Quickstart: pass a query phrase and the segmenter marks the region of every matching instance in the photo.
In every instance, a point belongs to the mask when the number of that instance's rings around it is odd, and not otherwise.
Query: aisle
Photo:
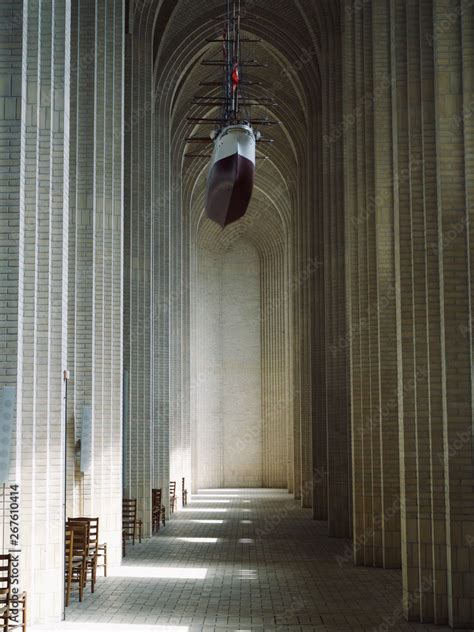
[[[95,595],[89,595],[83,604],[74,603],[68,610],[68,622],[55,629],[72,631],[101,630],[139,632],[297,631],[396,630],[447,630],[439,627],[409,624],[399,618],[401,577],[399,571],[359,568],[344,560],[346,542],[326,537],[324,524],[311,521],[309,511],[300,509],[286,492],[274,490],[202,490],[185,509],[176,514],[159,536],[130,549],[124,566],[108,579],[99,581]]]

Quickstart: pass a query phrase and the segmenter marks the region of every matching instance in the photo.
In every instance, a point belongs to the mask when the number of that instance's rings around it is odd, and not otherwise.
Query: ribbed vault
[[[255,193],[246,217],[223,231],[204,216],[204,198],[208,159],[187,159],[189,153],[210,153],[213,144],[196,146],[185,141],[189,135],[208,137],[211,127],[203,125],[189,126],[187,117],[211,117],[220,114],[217,110],[190,104],[195,95],[220,96],[219,88],[200,88],[201,81],[220,78],[218,71],[201,64],[205,58],[221,59],[220,44],[206,44],[207,39],[220,37],[223,14],[223,4],[207,5],[205,15],[194,16],[196,8],[179,2],[156,51],[155,76],[158,101],[169,121],[171,174],[180,174],[179,200],[182,216],[186,218],[190,282],[190,356],[198,360],[191,362],[190,383],[199,375],[206,375],[211,388],[204,399],[198,392],[191,399],[191,432],[193,436],[193,460],[200,465],[193,468],[195,484],[220,485],[227,481],[225,469],[209,461],[207,442],[202,449],[201,436],[210,436],[227,421],[212,414],[216,408],[225,410],[227,394],[223,391],[218,400],[214,395],[225,383],[225,368],[232,360],[225,356],[233,346],[226,344],[225,316],[220,325],[217,316],[226,313],[224,284],[233,282],[226,275],[226,252],[234,251],[234,267],[242,239],[252,243],[259,255],[261,292],[260,299],[261,370],[262,382],[260,404],[263,420],[261,433],[255,434],[261,420],[254,421],[250,434],[252,445],[262,440],[263,472],[261,484],[293,488],[293,442],[287,438],[294,433],[292,404],[293,380],[290,357],[296,333],[289,323],[295,297],[288,290],[294,273],[293,248],[298,241],[297,218],[304,214],[305,168],[309,160],[308,124],[318,103],[315,87],[320,82],[318,62],[319,45],[315,45],[308,18],[303,12],[294,14],[291,23],[285,22],[285,4],[280,2],[270,13],[264,3],[243,11],[244,38],[262,40],[244,46],[244,58],[257,60],[267,67],[249,70],[249,77],[263,85],[246,89],[246,97],[276,98],[275,108],[253,107],[250,118],[267,117],[281,121],[281,125],[261,131],[276,142],[259,146]],[[248,296],[242,295],[237,302],[243,319]],[[213,350],[221,327],[220,351]],[[202,292],[206,297],[206,309],[199,308]],[[243,461],[249,446],[244,443],[241,450]],[[206,324],[214,319],[215,327],[209,332]],[[214,452],[220,454],[224,447],[216,444]],[[238,376],[234,376],[234,389],[239,389]],[[177,57],[175,41],[182,42]],[[242,249],[242,256],[250,256],[248,249]],[[216,369],[216,352],[221,355]]]
[[[261,41],[244,45],[244,58],[259,60],[266,67],[250,69],[251,78],[262,85],[246,87],[246,96],[275,98],[276,106],[252,108],[252,118],[268,117],[280,121],[281,125],[261,130],[274,144],[259,144],[255,192],[246,217],[223,231],[207,219],[203,210],[208,159],[188,159],[188,153],[210,154],[212,146],[188,144],[188,136],[208,137],[211,127],[203,125],[190,126],[186,117],[214,117],[219,111],[192,103],[194,95],[217,96],[220,89],[199,86],[202,81],[218,80],[218,70],[201,65],[204,58],[220,59],[220,45],[206,41],[220,36],[225,13],[224,2],[144,1],[129,2],[128,12],[131,76],[143,76],[151,95],[149,107],[143,112],[143,99],[131,93],[129,113],[138,119],[129,136],[137,158],[130,161],[131,189],[146,189],[136,204],[143,209],[143,224],[137,214],[137,242],[148,244],[155,257],[148,262],[155,295],[152,307],[154,334],[153,373],[155,400],[148,439],[160,455],[158,469],[152,463],[150,476],[159,482],[185,475],[199,484],[195,462],[203,459],[196,450],[201,432],[212,434],[210,426],[202,429],[200,423],[212,414],[201,393],[218,389],[215,360],[226,363],[218,349],[211,358],[204,357],[218,337],[217,331],[205,333],[207,324],[226,309],[218,300],[229,260],[238,267],[238,252],[253,259],[251,248],[257,252],[260,293],[259,319],[262,366],[262,401],[264,469],[263,484],[286,487],[310,507],[316,492],[322,509],[315,508],[315,516],[327,519],[326,480],[314,477],[313,469],[326,470],[328,463],[322,446],[333,439],[321,434],[317,441],[321,454],[320,464],[313,459],[313,416],[326,408],[317,391],[324,383],[312,381],[314,353],[323,330],[312,332],[315,288],[323,288],[323,260],[322,235],[336,242],[342,237],[323,225],[323,212],[335,217],[341,210],[342,197],[325,193],[323,182],[323,133],[337,115],[335,92],[340,65],[340,25],[339,2],[324,0],[311,3],[255,0],[243,4],[243,36]],[[333,512],[335,529],[348,534],[349,514],[348,450],[337,431],[345,478],[339,478],[340,502]],[[344,326],[342,303],[335,295],[345,290],[339,281],[327,289],[334,304],[332,326]],[[332,412],[345,429],[347,441],[347,408]],[[151,165],[151,181],[138,161],[140,156]],[[169,428],[169,460],[166,440],[162,427]],[[334,159],[337,146],[325,149]],[[147,218],[147,207],[154,207],[153,217]],[[212,314],[200,308],[205,300]],[[321,358],[316,368],[325,375]],[[342,375],[346,371],[338,358]],[[143,355],[136,349],[139,363]],[[342,262],[331,262],[335,269]]]

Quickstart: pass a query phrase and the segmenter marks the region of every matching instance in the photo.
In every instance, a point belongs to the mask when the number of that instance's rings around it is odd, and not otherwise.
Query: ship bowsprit
[[[250,125],[241,124],[227,126],[219,132],[214,142],[214,148],[208,175],[206,195],[206,212],[208,217],[217,223],[223,228],[243,217],[247,210],[252,196],[255,176],[256,148],[256,134]]]

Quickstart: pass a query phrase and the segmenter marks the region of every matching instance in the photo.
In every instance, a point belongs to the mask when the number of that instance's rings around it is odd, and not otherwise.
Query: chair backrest
[[[137,521],[136,519],[137,513],[137,503],[136,499],[128,499],[124,498],[122,505],[122,531],[123,535],[127,538],[135,538],[135,533]]]
[[[0,555],[0,604],[9,606],[11,595],[11,583],[12,565],[11,554]]]
[[[68,519],[67,525],[67,529],[73,531],[73,540],[72,549],[74,557],[87,557],[89,553],[89,525],[87,521],[74,519]]]
[[[172,497],[176,495],[176,483],[175,481],[171,481],[170,484],[170,496]]]
[[[161,507],[162,501],[162,489],[160,488],[158,489],[152,489],[152,505],[155,506]]]
[[[65,536],[65,566],[66,570],[70,570],[71,564],[72,564],[73,550],[74,533],[72,529],[66,527]]]
[[[183,476],[182,481],[182,492],[184,496],[185,488],[185,479]]]
[[[94,549],[99,543],[99,518],[82,517],[74,518],[75,521],[83,522],[87,522],[89,526],[89,546]]]
[[[124,521],[127,522],[136,521],[137,503],[136,499],[125,499],[124,497],[122,505],[122,516]]]

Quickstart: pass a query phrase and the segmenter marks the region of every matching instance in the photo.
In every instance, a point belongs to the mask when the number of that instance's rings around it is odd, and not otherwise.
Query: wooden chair
[[[94,593],[95,583],[96,583],[98,562],[99,548],[99,518],[78,517],[73,519],[74,521],[83,522],[87,522],[89,527],[89,541],[87,562],[86,569],[86,574],[90,573],[91,579],[91,592]]]
[[[90,538],[90,544],[95,550],[96,555],[95,566],[95,575],[94,584],[97,574],[97,568],[104,568],[104,577],[107,577],[107,543],[100,543],[99,534],[99,518],[84,518],[85,520],[89,520],[91,529]]]
[[[98,544],[97,551],[97,568],[104,568],[104,577],[107,577],[107,543]]]
[[[166,524],[166,510],[162,503],[162,488],[158,489],[152,489],[152,532],[155,533],[159,531],[160,527],[160,522],[164,527]]]
[[[177,500],[176,491],[176,482],[171,480],[169,489],[170,491],[170,510],[171,514],[175,512]]]
[[[0,555],[0,627],[5,631],[22,628],[23,632],[26,632],[27,620],[27,595],[25,592],[14,594],[11,587],[12,567],[12,558],[10,554]]]
[[[188,492],[185,485],[185,479],[183,476],[182,481],[182,505],[183,507],[187,506]]]
[[[4,605],[0,607],[0,626],[3,631],[8,631],[9,629],[9,624],[8,626],[9,621],[8,614],[8,606]]]
[[[10,604],[11,596],[11,578],[12,564],[11,555],[5,554],[0,556],[0,605],[2,630],[9,631]]]
[[[136,499],[125,499],[124,497],[122,505],[122,519],[123,535],[126,541],[127,540],[131,539],[133,545],[135,544],[136,530]]]
[[[70,602],[70,598],[72,581],[73,549],[73,545],[74,533],[71,529],[66,528],[65,535],[65,602],[65,606],[68,607]]]
[[[12,611],[18,613],[18,621],[22,620],[21,623],[17,622],[12,623],[10,619],[10,628],[15,628],[22,627],[22,632],[26,632],[27,626],[27,592],[23,592],[17,596],[12,596],[10,603],[11,603],[10,614]]]
[[[137,503],[136,499],[128,499],[124,498],[122,506],[122,528],[123,540],[132,540],[132,545],[134,545],[138,528],[138,534],[139,544],[142,540],[142,521],[137,519]]]
[[[83,598],[84,589],[87,579],[87,571],[89,555],[89,525],[87,521],[72,520],[68,520],[67,528],[73,531],[73,555],[72,562],[71,583],[77,583],[79,587],[79,601],[82,602]]]

